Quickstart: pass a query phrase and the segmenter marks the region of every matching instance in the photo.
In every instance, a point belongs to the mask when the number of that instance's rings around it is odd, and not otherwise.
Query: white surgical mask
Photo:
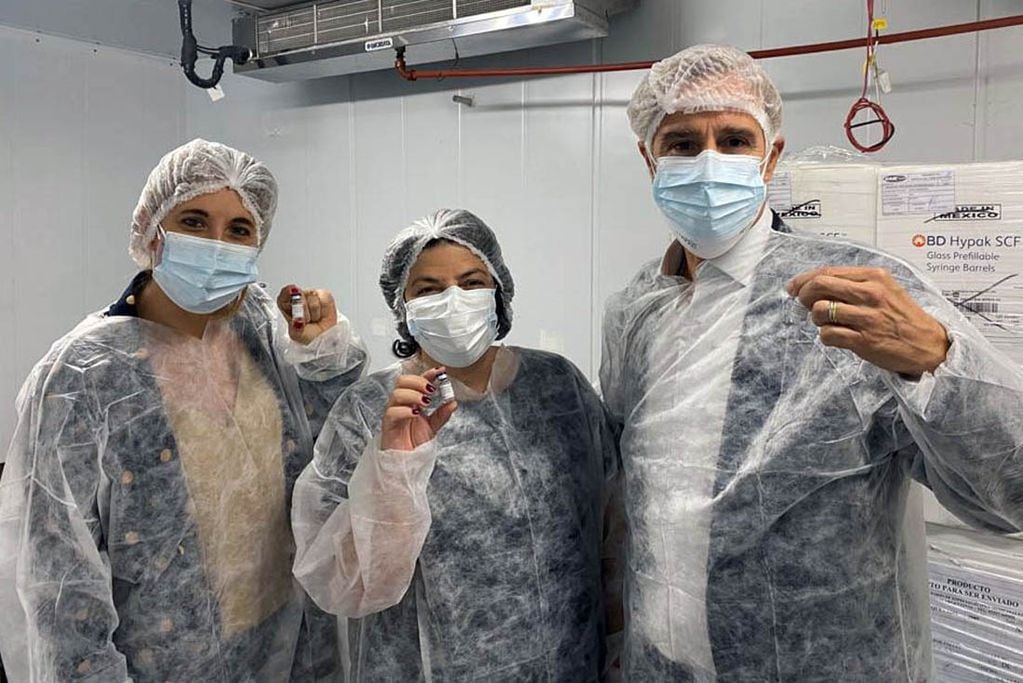
[[[762,168],[767,162],[754,156],[722,154],[708,149],[695,157],[663,157],[658,160],[653,186],[654,201],[668,219],[671,229],[680,243],[696,256],[704,259],[715,258],[730,250],[751,228],[766,199],[766,187],[762,177]]]
[[[496,310],[496,289],[465,290],[453,285],[442,293],[417,298],[406,302],[406,321],[410,332],[419,344],[430,357],[447,367],[462,368],[470,366],[479,360],[496,339],[498,332],[498,320]]]

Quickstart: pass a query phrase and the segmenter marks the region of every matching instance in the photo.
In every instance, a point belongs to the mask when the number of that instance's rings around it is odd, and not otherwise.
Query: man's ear
[[[781,158],[784,150],[785,140],[783,136],[778,136],[772,145],[770,152],[771,156],[765,169],[764,176],[764,183],[770,183],[777,165]]]
[[[645,144],[641,140],[637,144],[639,152],[643,159],[647,167],[651,179],[655,176],[656,170],[656,164],[647,151]]]

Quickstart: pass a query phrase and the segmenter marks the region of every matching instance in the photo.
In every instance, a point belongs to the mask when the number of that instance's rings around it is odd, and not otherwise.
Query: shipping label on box
[[[926,274],[952,303],[997,347],[1016,361],[1023,362],[1023,161],[957,165],[944,167],[922,166],[887,167],[878,173],[877,247],[908,261]]]
[[[874,246],[875,240],[877,189],[877,169],[873,166],[858,164],[826,165],[817,164],[792,164],[780,166],[768,187],[769,205],[794,229],[834,238],[850,240]]]
[[[922,171],[901,173],[889,171],[883,173],[880,185],[882,214],[886,216],[897,216],[940,213],[955,210],[955,182],[954,171],[943,169],[934,171]]]
[[[966,567],[931,561],[929,565],[929,578],[934,665],[942,681],[1023,681],[1023,583],[1015,578]]]

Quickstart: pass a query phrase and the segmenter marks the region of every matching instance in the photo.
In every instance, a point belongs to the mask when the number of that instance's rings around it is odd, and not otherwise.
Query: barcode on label
[[[992,300],[973,300],[965,304],[969,309],[978,313],[995,313],[999,312],[999,302]]]
[[[1000,310],[1000,301],[992,299],[976,299],[962,298],[958,292],[952,294],[946,293],[946,297],[949,301],[958,306],[964,311],[982,314],[991,313],[998,313]]]
[[[974,298],[976,294],[968,291],[954,290],[947,290],[942,293],[950,302],[962,308],[962,310],[979,314],[996,313],[1000,312],[1000,299],[990,297]]]

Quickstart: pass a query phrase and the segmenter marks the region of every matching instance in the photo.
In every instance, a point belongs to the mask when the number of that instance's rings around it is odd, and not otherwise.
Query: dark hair
[[[496,312],[498,319],[498,331],[497,340],[504,339],[510,331],[511,325],[508,315],[507,316],[501,285],[495,286]]]
[[[396,357],[403,359],[409,358],[416,354],[419,349],[419,344],[414,340],[396,339],[392,345],[392,351]]]

